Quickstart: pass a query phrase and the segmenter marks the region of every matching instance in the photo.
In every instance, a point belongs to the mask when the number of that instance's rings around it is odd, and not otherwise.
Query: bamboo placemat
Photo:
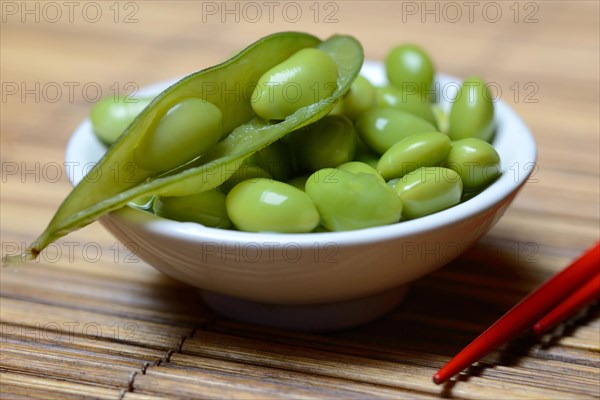
[[[428,49],[442,71],[460,76],[479,73],[502,90],[502,99],[516,109],[533,131],[539,146],[538,166],[532,178],[495,228],[454,262],[413,284],[404,303],[387,316],[365,326],[328,334],[309,334],[275,330],[226,320],[201,306],[196,289],[170,279],[142,262],[95,223],[61,240],[32,264],[0,270],[0,397],[5,398],[85,398],[130,399],[175,398],[532,398],[600,398],[600,309],[592,308],[558,332],[540,339],[527,334],[492,353],[449,385],[436,386],[430,381],[433,373],[523,296],[597,240],[600,234],[599,189],[599,7],[597,1],[491,2],[445,2],[342,1],[338,2],[255,3],[263,12],[259,20],[246,3],[185,1],[75,2],[71,15],[63,3],[2,1],[1,36],[1,140],[2,184],[0,213],[3,255],[36,238],[70,188],[64,175],[63,152],[70,133],[89,111],[94,89],[100,88],[105,95],[188,73],[220,61],[258,37],[277,30],[306,30],[323,37],[335,32],[354,34],[363,44],[368,58],[380,60],[395,42],[416,41]]]

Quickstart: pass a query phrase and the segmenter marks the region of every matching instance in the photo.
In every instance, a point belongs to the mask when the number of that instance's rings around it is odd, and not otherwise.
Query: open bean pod
[[[148,105],[111,147],[90,173],[99,179],[81,181],[66,198],[45,230],[21,255],[3,258],[4,263],[12,264],[34,259],[46,247],[55,240],[92,222],[107,213],[125,206],[131,201],[148,195],[181,196],[213,189],[228,179],[244,159],[290,132],[316,121],[326,115],[347,91],[358,74],[363,62],[362,46],[350,36],[334,36],[325,41],[304,33],[285,32],[264,37],[222,64],[189,75],[165,90]],[[297,51],[310,47],[317,48],[329,55],[336,65],[338,73],[336,89],[328,97],[299,109],[281,121],[266,121],[256,116],[252,109],[249,97],[262,74],[284,61]],[[154,130],[169,110],[189,98],[197,98],[211,103],[220,110],[222,139],[205,153],[168,171],[151,171],[140,165],[136,150]],[[128,179],[114,180],[115,176],[127,176]]]

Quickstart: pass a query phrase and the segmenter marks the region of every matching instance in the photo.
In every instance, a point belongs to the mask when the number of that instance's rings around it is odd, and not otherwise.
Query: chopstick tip
[[[441,384],[446,380],[441,378],[439,371],[438,373],[434,374],[433,377],[433,381],[436,385],[440,385]]]

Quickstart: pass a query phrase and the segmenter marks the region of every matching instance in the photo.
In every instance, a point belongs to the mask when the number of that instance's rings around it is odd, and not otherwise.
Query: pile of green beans
[[[197,222],[210,227],[236,229],[244,231],[294,233],[352,230],[390,224],[422,217],[451,207],[483,190],[501,174],[500,158],[490,142],[494,133],[494,106],[485,81],[477,76],[468,77],[462,84],[447,116],[431,101],[435,70],[429,55],[417,45],[405,44],[391,49],[384,63],[389,85],[376,87],[363,76],[356,77],[348,91],[328,114],[314,122],[290,133],[239,162],[231,176],[216,188],[184,196],[157,196],[136,205],[163,217],[179,221]],[[300,109],[325,98],[333,93],[338,72],[335,64],[327,54],[315,48],[306,48],[299,51],[264,73],[258,80],[251,99],[251,108],[260,118],[271,121],[282,120]],[[209,102],[191,99],[173,106],[158,124],[152,136],[147,136],[137,149],[139,164],[150,170],[165,171],[190,160],[218,142],[222,134],[222,114]],[[94,130],[103,142],[110,144],[139,113],[139,107],[132,107],[121,101],[100,101],[92,110],[91,118]],[[294,84],[298,92],[292,100],[281,88]],[[143,106],[152,99],[139,99]]]
[[[297,233],[353,230],[396,223],[421,217],[452,207],[486,189],[501,173],[500,158],[491,144],[494,134],[494,105],[485,80],[473,75],[463,81],[447,115],[432,97],[435,69],[429,55],[417,45],[405,44],[391,49],[384,63],[389,84],[378,88],[359,74],[364,58],[361,44],[350,36],[336,35],[324,40],[303,32],[283,32],[264,37],[221,64],[194,73],[178,81],[151,99],[106,98],[93,105],[90,116],[93,131],[108,150],[89,173],[99,179],[80,181],[63,202],[44,231],[22,254],[2,258],[6,265],[35,259],[47,245],[113,211],[126,206],[141,208],[168,219],[199,223],[210,227],[257,232]],[[230,100],[231,86],[242,89]],[[117,174],[128,179],[112,179]]]

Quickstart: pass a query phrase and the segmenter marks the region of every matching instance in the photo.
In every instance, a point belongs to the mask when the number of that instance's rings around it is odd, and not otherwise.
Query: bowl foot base
[[[369,322],[386,314],[396,307],[404,298],[408,287],[404,285],[385,292],[357,299],[338,302],[313,304],[271,304],[249,301],[208,291],[202,290],[201,295],[206,305],[219,314],[231,319],[254,324],[298,331],[315,332],[322,332],[340,330]]]

